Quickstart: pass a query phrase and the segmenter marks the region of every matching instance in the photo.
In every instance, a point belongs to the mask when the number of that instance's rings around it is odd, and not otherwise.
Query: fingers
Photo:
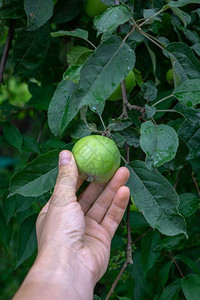
[[[106,184],[89,183],[91,184],[79,195],[78,200],[78,201],[81,206],[82,210],[83,210],[84,214],[86,214],[88,210],[89,210],[91,206],[98,197],[102,192],[104,189],[106,185]]]
[[[112,179],[93,205],[89,210],[87,214],[87,216],[95,220],[99,223],[101,222],[105,215],[108,209],[112,202],[115,195],[120,187],[125,185],[128,179],[130,174],[128,169],[125,167],[121,167],[116,173]]]
[[[84,179],[79,176],[78,177],[76,190],[77,192],[84,181]]]
[[[55,206],[61,206],[61,207],[72,202],[76,201],[76,191],[78,176],[78,171],[75,160],[72,153],[69,151],[65,150],[59,153],[59,172],[58,174],[56,183],[53,194],[50,200],[50,205]]]
[[[129,200],[130,194],[129,188],[125,186],[124,186],[120,188],[114,197],[113,201],[107,212],[105,216],[100,224],[107,232],[111,238],[112,239],[117,228],[122,219],[123,216]]]

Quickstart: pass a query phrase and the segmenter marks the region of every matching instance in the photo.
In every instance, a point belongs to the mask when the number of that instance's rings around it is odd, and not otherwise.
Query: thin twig
[[[5,83],[4,82],[3,77],[5,68],[8,55],[11,45],[14,32],[15,24],[16,21],[15,20],[11,20],[9,29],[4,50],[1,61],[0,66],[0,85]]]
[[[162,102],[169,98],[173,97],[173,94],[171,94],[159,100],[150,107],[153,107]]]
[[[127,235],[127,241],[126,256],[126,260],[127,264],[133,264],[132,253],[132,239],[131,235],[130,218],[130,209],[131,201],[130,199],[128,204],[127,211],[126,219]]]
[[[111,288],[108,293],[105,299],[106,300],[108,300],[114,291],[115,288],[117,284],[125,270],[127,266],[127,261],[125,261],[124,264],[121,269],[116,279],[112,285]]]
[[[126,90],[125,80],[124,79],[121,83],[122,98],[123,100],[123,111],[119,118],[121,119],[128,118],[127,108],[128,102]]]
[[[138,106],[134,105],[132,105],[129,103],[128,102],[127,106],[129,110],[136,110],[142,113],[143,116],[145,113],[145,108],[143,107]]]
[[[200,198],[200,190],[198,186],[198,184],[195,178],[192,173],[186,165],[185,167],[187,171],[191,176],[193,180],[197,190],[197,192]]]
[[[175,191],[180,178],[181,172],[183,169],[180,169],[178,172],[177,178],[175,183],[174,186]]]
[[[134,244],[143,238],[148,232],[152,231],[153,228],[150,228],[140,236],[135,240],[131,243]]]
[[[147,23],[151,20],[156,16],[163,12],[164,11],[163,7],[162,9],[147,19],[139,25],[141,27]]]
[[[153,43],[158,46],[161,50],[162,50],[166,49],[160,44],[153,38],[151,38],[153,37],[141,30],[137,31],[148,39]]]
[[[96,51],[96,46],[89,40],[87,39],[84,41],[87,41]]]
[[[184,276],[177,262],[173,256],[171,252],[169,252],[169,255],[172,260],[175,264],[177,268],[178,269],[180,274],[183,279],[184,277]]]
[[[37,143],[39,143],[43,129],[46,121],[46,116],[43,121],[37,138]]]

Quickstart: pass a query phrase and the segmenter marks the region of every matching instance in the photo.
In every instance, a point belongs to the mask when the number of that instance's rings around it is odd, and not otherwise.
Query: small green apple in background
[[[136,84],[135,76],[132,70],[131,70],[125,79],[126,91],[128,95],[131,91],[132,91]],[[122,99],[121,86],[121,84],[119,84],[117,88],[107,100],[115,101],[118,100]]]
[[[119,168],[121,159],[119,150],[114,142],[110,139],[104,136],[96,135],[90,135],[92,136],[87,136],[79,140],[73,147],[72,152],[75,158],[79,171],[80,177],[89,181],[93,181],[97,183],[105,183],[110,180],[118,168]]]
[[[132,202],[130,207],[130,211],[136,211],[137,213],[138,209],[134,202],[133,197],[131,197],[131,202]]]
[[[104,12],[107,8],[107,6],[99,0],[87,0],[86,3],[85,7],[85,11],[88,16],[93,18],[98,15]]]
[[[173,75],[173,70],[171,69],[170,68],[166,74],[166,79],[169,84],[172,85],[174,84]]]

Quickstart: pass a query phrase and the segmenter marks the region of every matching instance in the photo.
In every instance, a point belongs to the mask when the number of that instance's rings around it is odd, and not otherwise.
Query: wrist
[[[51,288],[58,291],[64,296],[57,299],[65,299],[67,294],[67,298],[75,300],[82,299],[93,299],[93,292],[95,284],[94,279],[91,272],[79,264],[75,253],[72,252],[63,247],[63,249],[59,249],[59,251],[57,251],[57,255],[55,255],[53,248],[47,248],[39,252],[35,262],[28,274],[26,279],[26,283],[31,284],[38,284],[45,287],[47,289]]]

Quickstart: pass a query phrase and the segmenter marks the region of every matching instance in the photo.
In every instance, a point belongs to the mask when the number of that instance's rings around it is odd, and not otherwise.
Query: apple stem
[[[90,175],[87,179],[88,182],[93,182],[95,178],[94,176]]]

